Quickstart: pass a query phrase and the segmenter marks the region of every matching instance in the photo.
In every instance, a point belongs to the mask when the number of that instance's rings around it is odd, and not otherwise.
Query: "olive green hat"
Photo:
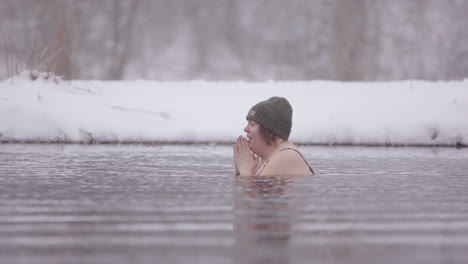
[[[292,123],[292,114],[293,110],[289,102],[285,98],[281,97],[272,97],[265,101],[260,102],[253,106],[249,111],[246,118],[249,120],[253,120],[265,129],[273,133],[286,140],[288,139],[291,131]]]

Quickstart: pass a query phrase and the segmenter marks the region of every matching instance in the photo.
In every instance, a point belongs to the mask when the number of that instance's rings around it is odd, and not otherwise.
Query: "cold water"
[[[195,145],[191,146],[93,145],[21,145],[5,144],[0,146],[0,263],[7,263],[301,263],[465,263],[468,258],[468,149],[447,148],[316,147],[300,147],[305,156],[319,173],[315,176],[295,177],[265,177],[237,178],[233,176],[231,146]]]

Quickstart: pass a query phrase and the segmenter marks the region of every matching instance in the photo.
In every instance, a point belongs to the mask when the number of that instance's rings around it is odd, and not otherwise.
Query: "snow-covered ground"
[[[468,81],[438,82],[412,81],[377,83],[316,81],[304,82],[267,82],[257,83],[235,82],[207,82],[201,81],[183,82],[129,81],[78,81],[46,80],[41,77],[34,81],[30,80],[27,74],[0,82],[0,142],[74,142],[79,143],[172,142],[217,142],[232,143],[238,135],[244,134],[243,129],[246,123],[245,116],[252,105],[273,96],[285,96],[294,108],[291,139],[297,143],[316,144],[420,145],[468,146]]]

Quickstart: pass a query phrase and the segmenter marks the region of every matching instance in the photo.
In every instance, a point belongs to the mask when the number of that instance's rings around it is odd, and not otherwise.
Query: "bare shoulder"
[[[260,175],[283,175],[287,176],[306,175],[310,174],[310,170],[307,164],[299,153],[297,149],[286,149],[275,154],[271,158],[268,164],[264,169]]]

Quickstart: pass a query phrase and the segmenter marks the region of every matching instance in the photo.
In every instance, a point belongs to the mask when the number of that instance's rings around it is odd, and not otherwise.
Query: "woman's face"
[[[251,149],[256,155],[263,156],[263,150],[268,146],[265,140],[261,134],[260,133],[260,125],[255,122],[256,121],[248,120],[247,126],[243,129],[247,134],[248,142]]]

